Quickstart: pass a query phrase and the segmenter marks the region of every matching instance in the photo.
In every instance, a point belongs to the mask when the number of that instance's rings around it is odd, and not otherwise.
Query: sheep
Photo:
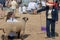
[[[21,18],[19,22],[5,22],[4,32],[6,33],[4,33],[5,39],[6,40],[8,40],[8,38],[7,38],[10,32],[13,32],[17,34],[16,36],[19,38],[21,37],[23,40],[24,31],[25,33],[25,26],[28,19],[27,17],[22,17],[24,18]]]

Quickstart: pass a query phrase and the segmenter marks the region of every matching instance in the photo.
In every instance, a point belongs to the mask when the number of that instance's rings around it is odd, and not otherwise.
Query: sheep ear
[[[25,21],[27,21],[29,19],[26,17],[21,18]]]

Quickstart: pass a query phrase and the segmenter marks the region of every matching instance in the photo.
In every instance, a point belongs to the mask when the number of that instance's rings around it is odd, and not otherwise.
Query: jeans
[[[53,36],[55,36],[55,21],[51,19],[47,19],[46,22],[46,29],[47,35],[48,37]],[[50,25],[51,23],[51,27]],[[51,28],[51,29],[50,30],[50,28]]]

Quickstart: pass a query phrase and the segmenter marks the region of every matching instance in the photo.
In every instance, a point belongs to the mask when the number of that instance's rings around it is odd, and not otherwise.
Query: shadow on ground
[[[55,36],[58,37],[59,37],[59,35],[56,31],[55,33]]]

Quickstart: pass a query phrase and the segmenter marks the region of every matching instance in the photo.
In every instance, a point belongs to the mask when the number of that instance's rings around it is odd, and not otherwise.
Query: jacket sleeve
[[[37,10],[37,13],[41,12],[46,10],[46,6],[45,8],[40,8],[42,9]]]
[[[54,20],[58,21],[58,10],[56,8],[56,19]]]

